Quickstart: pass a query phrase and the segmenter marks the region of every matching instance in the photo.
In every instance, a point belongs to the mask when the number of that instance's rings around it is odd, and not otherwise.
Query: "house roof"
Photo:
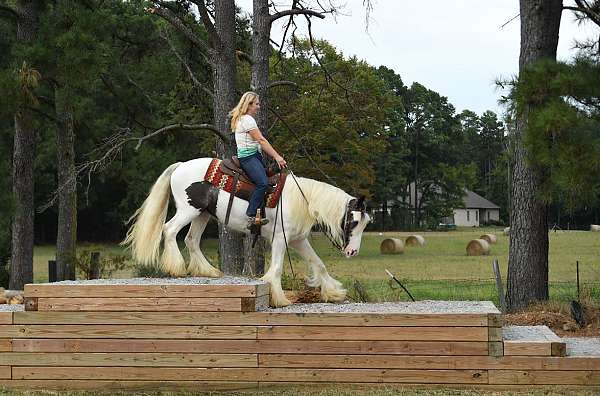
[[[466,196],[465,194],[464,200],[465,208],[489,209],[499,209],[500,207],[488,200],[474,192],[467,189],[465,189]]]

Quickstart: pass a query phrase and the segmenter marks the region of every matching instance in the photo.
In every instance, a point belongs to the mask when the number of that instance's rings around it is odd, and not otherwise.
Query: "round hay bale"
[[[600,232],[600,225],[591,225],[590,227],[590,231],[595,232]]]
[[[404,243],[401,239],[393,238],[387,238],[382,241],[380,246],[380,250],[381,254],[399,254],[403,253],[404,247]]]
[[[510,227],[505,227],[507,228],[504,228],[503,234],[508,236],[510,233]]]
[[[406,238],[405,243],[406,246],[421,246],[425,245],[425,240],[423,236],[419,235],[411,235]]]
[[[486,240],[482,239],[474,239],[469,242],[466,248],[467,254],[469,256],[473,256],[488,255],[490,250],[490,245]]]
[[[497,243],[497,239],[496,235],[492,234],[484,234],[479,237],[479,239],[487,240],[488,244],[493,244]]]

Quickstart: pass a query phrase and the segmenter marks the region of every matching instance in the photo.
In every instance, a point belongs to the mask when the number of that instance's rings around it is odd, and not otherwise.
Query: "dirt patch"
[[[546,325],[560,337],[600,337],[600,307],[596,306],[584,306],[584,315],[588,324],[584,327],[580,328],[571,316],[568,306],[549,306],[539,305],[534,306],[523,312],[504,315],[505,325],[531,326],[542,325]]]

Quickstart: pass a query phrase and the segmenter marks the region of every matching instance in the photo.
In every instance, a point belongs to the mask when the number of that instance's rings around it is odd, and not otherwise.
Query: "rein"
[[[335,248],[343,252],[344,246],[340,245],[330,234],[326,229],[323,229],[323,232]],[[343,237],[343,244],[346,245],[347,240],[346,229],[348,222],[347,223],[348,211],[348,206],[346,208],[344,216]],[[289,172],[292,176],[292,177],[303,197],[307,204],[309,203],[296,178],[293,172],[288,168]],[[283,219],[282,221],[282,228],[283,226]],[[286,247],[287,249],[287,242]],[[274,237],[274,231],[273,234]],[[284,236],[285,239],[285,233]]]

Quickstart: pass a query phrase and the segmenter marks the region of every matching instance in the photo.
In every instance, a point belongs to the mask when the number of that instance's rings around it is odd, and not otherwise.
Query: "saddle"
[[[220,169],[224,174],[229,175],[233,177],[238,177],[240,181],[254,186],[254,184],[242,168],[239,160],[237,156],[232,156],[231,158],[227,158],[221,161]],[[274,186],[278,183],[280,176],[280,172],[275,173],[272,169],[267,169],[267,175],[269,182],[269,187],[267,190],[267,194],[274,192]]]
[[[226,216],[224,224],[227,225],[228,223],[234,196],[248,201],[252,193],[255,189],[255,185],[241,167],[238,158],[235,156],[223,160],[213,159],[207,170],[204,180],[208,181],[216,187],[230,193]],[[280,197],[285,183],[287,174],[282,172],[276,173],[272,171],[267,171],[269,186],[265,195],[265,200],[262,207],[275,208]]]

